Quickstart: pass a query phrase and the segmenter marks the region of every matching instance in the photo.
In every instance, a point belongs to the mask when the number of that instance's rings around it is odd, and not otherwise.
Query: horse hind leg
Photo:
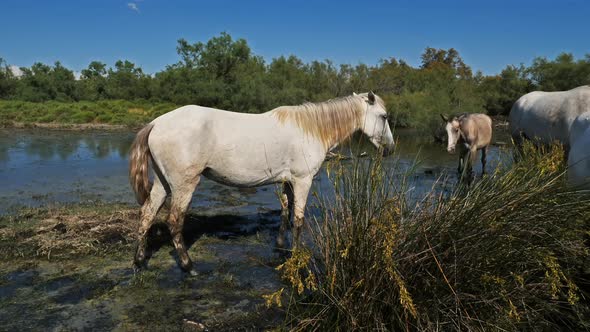
[[[529,140],[528,136],[523,132],[519,130],[515,130],[515,131],[511,133],[511,136],[514,147],[515,147],[513,151],[513,157],[514,161],[518,162],[522,157],[524,151],[523,150],[523,144],[525,140]]]
[[[180,264],[181,269],[185,272],[190,272],[192,268],[192,262],[187,251],[182,233],[185,219],[185,215],[192,198],[193,193],[200,180],[200,176],[197,176],[190,181],[184,182],[180,185],[172,190],[172,194],[170,212],[168,219],[168,225],[172,238],[173,244],[176,250]]]
[[[161,181],[156,177],[148,198],[143,205],[141,209],[140,225],[139,230],[139,236],[136,253],[134,259],[134,265],[138,270],[147,266],[147,260],[151,257],[151,253],[147,247],[147,236],[158,212],[161,208],[166,198],[167,194],[166,190]]]

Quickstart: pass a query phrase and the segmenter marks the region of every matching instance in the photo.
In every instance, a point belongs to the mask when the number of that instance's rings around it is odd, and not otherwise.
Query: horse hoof
[[[193,272],[192,267],[192,262],[190,261],[186,263],[181,263],[180,266],[181,270],[186,273],[190,273]]]
[[[278,257],[281,258],[289,258],[292,252],[292,251],[286,248],[281,248],[275,247],[273,251],[278,254]]]
[[[275,247],[274,246],[273,251],[279,254],[279,256],[284,257],[288,255],[291,251],[288,246],[284,245],[280,245],[277,243]]]
[[[286,249],[286,247],[284,241],[279,241],[277,240],[275,244],[274,251],[281,251]]]
[[[181,267],[182,274],[185,276],[194,277],[199,275],[198,272],[191,268],[187,269]]]
[[[135,261],[133,265],[133,269],[134,273],[139,273],[145,270],[147,270],[147,262],[145,261],[140,261],[142,262]]]

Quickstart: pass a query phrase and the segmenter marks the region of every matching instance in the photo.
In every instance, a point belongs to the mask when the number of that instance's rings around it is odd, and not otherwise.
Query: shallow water
[[[119,202],[133,204],[135,199],[127,180],[128,164],[127,153],[134,136],[132,131],[68,131],[33,129],[0,129],[0,214],[6,214],[22,207],[35,207],[58,203]],[[402,166],[408,167],[418,160],[419,165],[411,187],[417,194],[427,191],[443,172],[454,175],[458,156],[447,154],[444,145],[434,143],[410,130],[396,130],[397,143],[396,154]],[[193,209],[215,208],[225,213],[250,214],[279,208],[276,192],[278,187],[273,185],[249,189],[239,189],[221,185],[204,178],[196,190],[192,204]],[[326,173],[322,170],[315,181],[315,190],[327,192],[330,186]],[[493,168],[500,158],[499,147],[492,146],[488,155],[488,165]],[[356,149],[346,146],[340,150],[345,155]],[[386,158],[386,165],[393,165],[395,157]],[[363,146],[360,150],[371,150],[371,146]],[[502,139],[502,131],[494,135]],[[476,171],[481,172],[481,165],[477,164]]]
[[[166,227],[154,228],[150,237],[156,245],[147,271],[135,275],[131,267],[134,239],[125,237],[125,225],[136,227],[137,209],[121,205],[87,204],[95,202],[136,204],[127,179],[128,166],[127,153],[135,133],[121,132],[81,131],[29,130],[0,130],[0,215],[10,213],[23,206],[41,206],[64,203],[87,203],[67,207],[46,215],[21,215],[15,220],[3,216],[6,235],[14,225],[15,236],[4,238],[4,254],[11,258],[0,263],[0,325],[11,330],[196,330],[191,322],[201,322],[215,330],[266,330],[280,325],[286,315],[279,309],[264,310],[264,296],[286,287],[275,268],[285,260],[273,249],[280,219],[275,186],[241,189],[224,186],[207,179],[202,180],[193,198],[192,211],[182,231],[198,277],[181,274]],[[383,161],[387,170],[396,166],[404,170],[419,162],[410,180],[409,193],[418,197],[429,190],[441,175],[448,174],[453,185],[458,156],[447,154],[444,145],[434,143],[410,130],[397,130],[397,152]],[[321,194],[330,193],[331,184],[323,168],[315,180],[313,190]],[[90,237],[97,250],[81,254],[70,248],[71,243]],[[339,151],[343,156],[368,151],[373,147],[344,145]],[[503,156],[496,145],[489,152],[489,171]],[[39,243],[49,243],[54,246],[48,253],[35,251]],[[312,197],[308,213],[315,213]],[[475,172],[482,172],[479,164]]]

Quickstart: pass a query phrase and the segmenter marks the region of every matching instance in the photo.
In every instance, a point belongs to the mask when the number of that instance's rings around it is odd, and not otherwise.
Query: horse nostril
[[[387,144],[382,146],[382,152],[383,156],[387,156],[393,153],[394,151],[394,144]]]

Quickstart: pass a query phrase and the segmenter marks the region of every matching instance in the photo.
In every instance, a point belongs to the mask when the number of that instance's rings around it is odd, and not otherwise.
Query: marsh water
[[[64,203],[116,202],[134,204],[134,196],[130,188],[127,176],[128,168],[128,149],[134,137],[133,131],[71,131],[32,129],[0,129],[0,215],[9,213],[23,207],[34,207]],[[393,134],[397,137],[396,153],[385,161],[386,165],[401,165],[407,167],[417,164],[411,188],[418,194],[429,189],[443,172],[454,176],[458,156],[447,154],[444,144],[438,143],[411,130],[398,130]],[[192,200],[192,208],[198,210],[214,208],[224,213],[250,214],[270,209],[279,209],[275,185],[246,189],[231,188],[203,178]],[[330,182],[323,169],[316,178],[314,191],[329,191]],[[488,166],[494,168],[500,158],[499,147],[493,145],[488,154]],[[340,151],[344,156],[371,150],[371,146],[363,145],[359,148],[343,147]],[[495,134],[495,141],[506,141],[499,129]],[[480,171],[482,167],[478,164],[476,171]]]
[[[265,309],[263,297],[286,287],[276,269],[284,260],[273,247],[280,220],[276,186],[242,189],[227,187],[206,179],[202,180],[194,195],[191,212],[183,233],[198,276],[181,274],[166,230],[155,232],[151,238],[161,239],[146,272],[134,273],[131,264],[138,219],[138,209],[128,182],[128,149],[134,137],[133,131],[70,131],[27,129],[0,130],[0,257],[4,257],[0,263],[0,330],[176,330],[203,331],[202,324],[213,330],[268,330],[280,325],[286,315],[280,309]],[[456,180],[457,155],[449,155],[444,146],[409,130],[396,130],[397,152],[384,160],[384,169],[413,170],[406,193],[418,197],[436,185],[435,190],[449,190]],[[331,182],[324,167],[314,181],[313,191],[324,197],[331,192]],[[371,145],[343,145],[338,152],[345,156],[371,152]],[[495,144],[489,151],[489,170],[496,166],[505,153]],[[315,214],[312,194],[307,214]],[[22,207],[52,207],[48,209],[24,211]],[[450,180],[444,185],[437,181],[446,174]],[[502,142],[504,135],[499,130],[494,139]],[[353,164],[350,160],[342,160],[345,166]],[[475,172],[482,172],[479,163]]]

